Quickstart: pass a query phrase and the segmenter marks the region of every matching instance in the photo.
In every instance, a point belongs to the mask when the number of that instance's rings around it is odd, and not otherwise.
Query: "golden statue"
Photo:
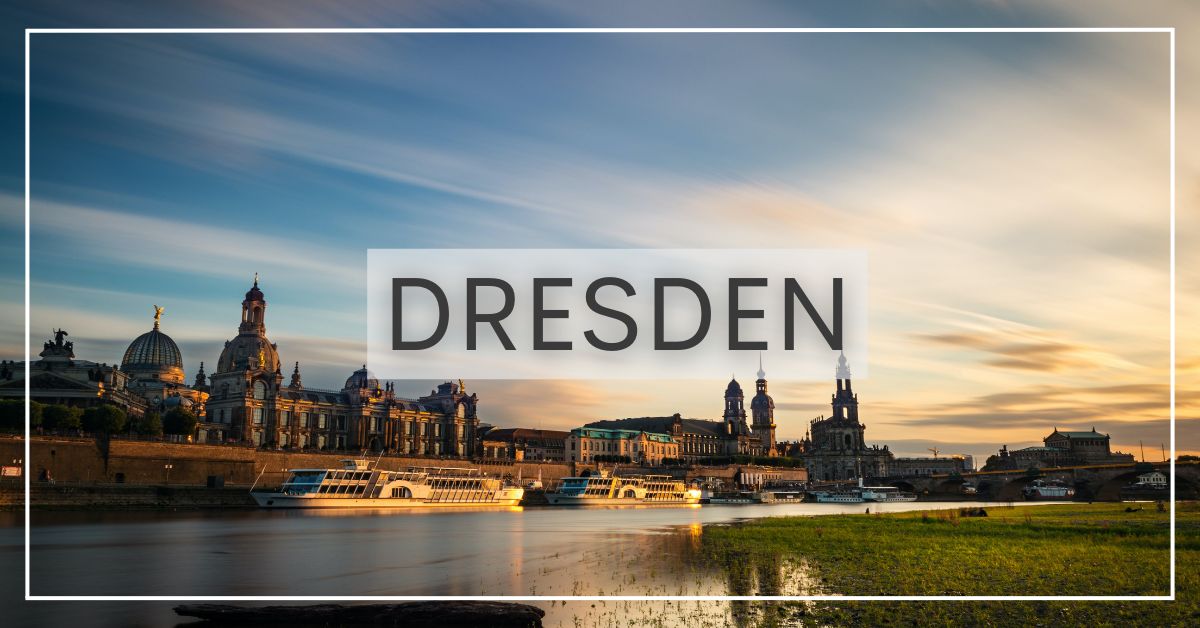
[[[160,320],[165,308],[157,305],[153,305],[154,311],[154,328],[158,329],[160,324]]]
[[[266,363],[265,352],[261,347],[258,352],[258,359],[259,367],[264,368]]]
[[[465,384],[462,378],[458,378],[458,384],[459,392],[462,394],[466,394],[466,391]]]

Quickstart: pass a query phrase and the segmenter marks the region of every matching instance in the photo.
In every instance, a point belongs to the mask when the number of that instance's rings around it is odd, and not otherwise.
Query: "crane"
[[[929,451],[933,453],[933,457],[936,459],[941,451],[939,448],[933,447],[935,448],[928,448],[928,452]]]

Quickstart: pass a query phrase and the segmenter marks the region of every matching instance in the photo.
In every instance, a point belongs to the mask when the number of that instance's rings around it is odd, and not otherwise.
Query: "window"
[[[280,422],[282,426],[289,426],[291,421],[291,413],[287,410],[283,410],[280,414]]]
[[[309,416],[309,412],[301,412],[299,415],[299,423],[301,427],[308,428],[313,426],[310,423]]]
[[[265,383],[260,380],[253,383],[253,398],[261,400],[266,398],[266,387]]]
[[[317,427],[322,429],[327,427],[327,414],[323,413],[319,413],[318,418]]]
[[[285,432],[280,435],[279,443],[281,447],[285,447],[289,445],[289,434]]]
[[[263,408],[252,408],[253,425],[263,425]]]

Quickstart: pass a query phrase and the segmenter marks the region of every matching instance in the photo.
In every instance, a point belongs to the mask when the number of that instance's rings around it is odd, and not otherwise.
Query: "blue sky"
[[[851,247],[868,249],[872,260],[872,379],[858,387],[873,405],[872,440],[952,443],[976,453],[1037,440],[1053,425],[1111,430],[1121,445],[1165,438],[1167,53],[1165,36],[1129,34],[794,35],[35,35],[32,60],[32,298],[34,342],[59,325],[71,331],[81,358],[112,362],[151,321],[151,303],[166,306],[163,328],[181,343],[189,376],[235,333],[241,296],[257,270],[269,302],[267,328],[286,362],[301,361],[308,385],[335,388],[362,360],[365,252],[370,247]],[[143,5],[138,25],[546,25],[651,24],[667,18],[620,3],[603,16],[568,3],[526,3],[503,13],[490,4],[316,5],[285,11],[217,3],[203,16],[191,5]],[[476,386],[497,423],[567,427],[605,416],[679,412],[704,417],[718,415],[722,382],[666,382],[658,386],[608,382],[482,382]],[[850,14],[837,3],[766,4],[730,14],[723,4],[701,4],[694,23],[820,25],[854,22],[992,25],[1083,23],[1092,17],[1009,3],[930,7],[917,15],[888,2],[870,16]],[[1,236],[19,245],[5,248],[0,348],[20,354],[20,153],[6,150]],[[784,437],[799,437],[808,419],[826,410],[827,383],[773,382]],[[79,13],[33,4],[9,9],[22,23],[48,26],[129,24],[130,3],[99,3]],[[4,83],[4,112],[20,114],[20,75],[9,71]],[[430,382],[411,382],[400,388],[417,395]],[[1195,278],[1183,278],[1189,308]]]

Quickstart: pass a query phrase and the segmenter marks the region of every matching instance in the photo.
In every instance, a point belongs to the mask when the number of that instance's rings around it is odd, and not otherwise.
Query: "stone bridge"
[[[1035,476],[1026,470],[974,472],[957,475],[936,475],[919,477],[889,478],[882,482],[920,494],[937,495],[961,494],[962,482],[970,482],[978,489],[978,498],[994,501],[1014,501],[1022,499],[1022,488],[1036,479],[1057,480],[1076,488],[1076,498],[1103,501],[1119,501],[1121,488],[1136,481],[1139,475],[1155,470],[1170,476],[1169,462],[1041,468]],[[1177,499],[1195,499],[1200,488],[1200,462],[1176,462],[1174,481]]]

